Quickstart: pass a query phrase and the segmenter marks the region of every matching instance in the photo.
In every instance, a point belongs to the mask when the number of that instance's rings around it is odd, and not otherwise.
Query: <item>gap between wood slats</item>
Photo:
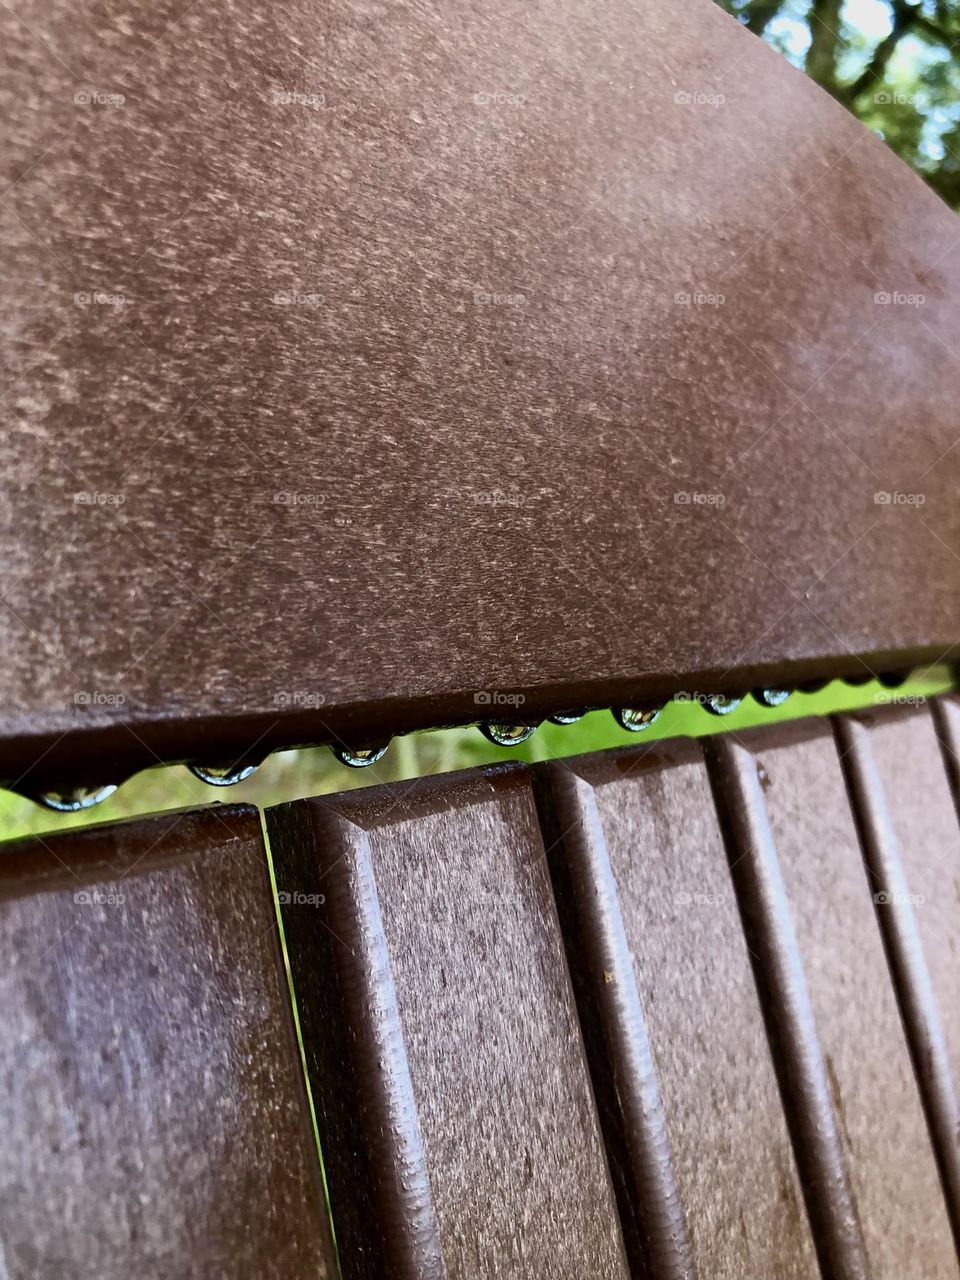
[[[534,773],[534,790],[603,1135],[632,1276],[640,1280],[694,1280],[696,1269],[676,1179],[652,1053],[633,973],[613,873],[592,786],[561,764],[550,764]]]
[[[371,862],[368,836],[361,828],[323,808],[302,804],[271,810],[267,818],[273,849],[281,852],[285,883],[296,884],[301,901],[327,902],[338,929],[310,927],[311,910],[285,910],[284,927],[298,989],[308,1063],[313,1077],[324,1085],[314,1093],[330,1197],[335,1214],[342,1280],[369,1280],[382,1276],[397,1280],[445,1280],[445,1272],[389,956]]]
[[[955,1244],[960,1255],[960,1111],[940,1015],[916,920],[897,839],[871,746],[869,726],[852,717],[842,716],[834,719],[837,745],[866,866],[875,889],[874,902],[940,1174]],[[943,746],[953,751],[950,725],[939,713],[937,722]]]
[[[748,749],[731,738],[721,737],[705,743],[705,756],[750,953],[821,1270],[825,1280],[870,1280],[865,1248],[858,1220],[791,915],[758,775],[758,763]]]

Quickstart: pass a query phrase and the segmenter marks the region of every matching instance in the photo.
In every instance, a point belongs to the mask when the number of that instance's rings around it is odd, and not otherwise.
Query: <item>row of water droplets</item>
[[[118,789],[115,784],[96,787],[76,788],[65,791],[46,791],[32,797],[45,808],[62,813],[78,812],[92,808],[104,801]],[[259,759],[255,761],[246,760],[237,764],[204,766],[193,762],[188,767],[195,777],[211,786],[226,787],[237,785],[252,775],[263,761]],[[503,747],[515,747],[527,741],[538,728],[539,724],[510,724],[494,722],[483,722],[478,726],[490,742]],[[642,732],[654,724],[667,704],[663,702],[635,708],[615,707],[610,710],[619,726],[628,732]],[[343,765],[353,768],[370,767],[382,759],[390,745],[389,741],[378,746],[350,748],[340,744],[331,746],[332,753]],[[742,696],[719,694],[696,695],[691,699],[715,716],[726,716],[736,710],[743,700]],[[779,707],[790,697],[790,690],[765,688],[752,691],[756,700],[766,707]],[[552,724],[569,725],[577,722],[586,714],[586,710],[556,713],[548,718]]]

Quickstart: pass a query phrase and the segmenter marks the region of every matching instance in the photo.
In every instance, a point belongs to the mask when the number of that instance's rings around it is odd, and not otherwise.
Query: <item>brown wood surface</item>
[[[864,1252],[865,1272],[873,1280],[957,1276],[958,1267],[936,1164],[874,908],[872,880],[865,867],[830,725],[824,722],[744,735],[743,744],[725,748],[738,754],[744,772],[752,771],[765,805],[785,895],[817,1035]]]
[[[289,896],[284,919],[326,1162],[331,1208],[345,1276],[541,1277],[545,1280],[625,1279],[628,1273],[532,797],[524,771],[508,768],[376,789],[353,798],[299,802],[267,812],[280,892]]]
[[[858,820],[877,913],[884,935],[936,1150],[955,1237],[960,1248],[960,1109],[957,1086],[960,1069],[960,971],[957,964],[960,935],[960,831],[940,748],[952,766],[957,748],[958,709],[955,701],[944,699],[935,703],[936,727],[928,709],[885,712],[839,719],[837,738]]]
[[[4,846],[0,869],[0,1267],[5,1280],[129,1280],[334,1277],[327,1218],[292,1024],[258,815],[238,807],[186,813]]]
[[[790,1130],[822,1274],[832,1280],[870,1280],[868,1260],[827,1071],[786,889],[763,796],[764,773],[737,734],[706,741],[705,752],[745,933],[779,1078],[781,1096]]]
[[[633,971],[633,962],[597,802],[592,786],[563,764],[551,764],[536,770],[534,789],[584,1037],[632,1275],[658,1280],[691,1280],[696,1274],[694,1255],[681,1198],[652,1049]]]
[[[571,965],[587,967],[581,975],[582,1002],[605,1004],[607,1062],[600,1064],[601,1077],[612,1076],[628,1158],[637,1163],[643,1126],[658,1122],[655,1110],[638,1119],[635,1096],[648,1090],[611,1019],[623,1016],[605,990],[612,984],[627,1010],[635,1000],[644,1017],[666,1119],[666,1142],[659,1142],[660,1160],[676,1183],[691,1243],[684,1251],[682,1235],[672,1256],[662,1250],[649,1274],[655,1277],[699,1275],[704,1280],[752,1276],[813,1280],[817,1266],[757,995],[702,756],[694,745],[670,745],[582,758],[554,767],[553,798],[568,767],[577,776],[581,814],[557,825],[551,856],[561,897],[571,892],[582,944]],[[672,1207],[661,1185],[634,1181],[635,1210],[646,1220]],[[596,931],[611,939],[622,926],[625,939],[612,971],[597,966]],[[592,848],[584,849],[578,823],[590,824]]]
[[[957,421],[960,257],[955,217],[873,135],[709,0],[399,3],[383,11],[339,3],[136,0],[120,14],[76,0],[3,6],[2,383],[7,428],[0,487],[0,778],[17,778],[39,757],[32,783],[83,770],[120,774],[162,758],[232,754],[244,746],[359,737],[476,715],[477,691],[522,691],[527,714],[680,689],[799,679],[941,655],[960,635]],[[877,291],[925,297],[919,306],[876,304]],[[876,493],[923,495],[924,505],[874,502]]]

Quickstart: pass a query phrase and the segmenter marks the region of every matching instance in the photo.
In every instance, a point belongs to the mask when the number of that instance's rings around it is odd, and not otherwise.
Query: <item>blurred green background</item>
[[[718,0],[721,6],[813,78],[891,146],[954,209],[960,211],[960,68],[957,57],[960,46],[960,0],[790,0]]]

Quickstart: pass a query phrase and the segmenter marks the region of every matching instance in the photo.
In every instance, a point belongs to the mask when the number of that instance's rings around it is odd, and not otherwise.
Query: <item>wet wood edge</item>
[[[937,1162],[955,1245],[960,1256],[960,1149],[956,1138],[960,1130],[960,1108],[950,1066],[947,1046],[894,829],[870,743],[868,721],[849,715],[834,717],[836,742],[863,856],[874,891],[875,908]]]
[[[940,746],[946,772],[958,817],[960,820],[960,701],[955,697],[946,696],[933,700],[931,704],[934,726]]]
[[[329,702],[321,711],[278,705],[268,713],[224,708],[220,713],[151,718],[132,715],[99,723],[94,720],[65,732],[57,725],[48,728],[39,717],[19,722],[14,730],[0,736],[0,783],[23,794],[73,785],[119,783],[141,770],[157,764],[258,762],[274,751],[330,744],[353,748],[374,745],[401,734],[446,727],[466,727],[483,719],[474,689],[415,698],[389,696],[374,702]],[[594,679],[553,683],[539,687],[517,684],[516,691],[523,699],[523,722],[536,723],[569,708],[604,709],[613,706],[640,706],[665,702],[678,693],[689,689],[737,694],[756,687],[794,688],[842,679],[910,670],[947,659],[943,646],[932,645],[904,651],[879,650],[856,656],[828,654],[812,659],[769,662],[734,668],[707,666],[666,677],[656,674],[609,678],[599,669]]]
[[[300,802],[268,810],[266,817],[291,968],[295,975],[304,1044],[313,1093],[343,1280],[372,1280],[383,1275],[403,1280],[446,1280],[437,1225],[366,832],[325,805]]]
[[[692,1280],[696,1275],[692,1249],[680,1198],[655,1066],[633,972],[615,882],[592,786],[560,762],[534,768],[533,788],[607,1155],[631,1272],[639,1280]]]
[[[822,1052],[820,1047],[791,914],[759,780],[757,762],[748,748],[731,735],[707,740],[704,753],[749,951],[821,1272],[826,1280],[869,1280],[868,1266]]]

